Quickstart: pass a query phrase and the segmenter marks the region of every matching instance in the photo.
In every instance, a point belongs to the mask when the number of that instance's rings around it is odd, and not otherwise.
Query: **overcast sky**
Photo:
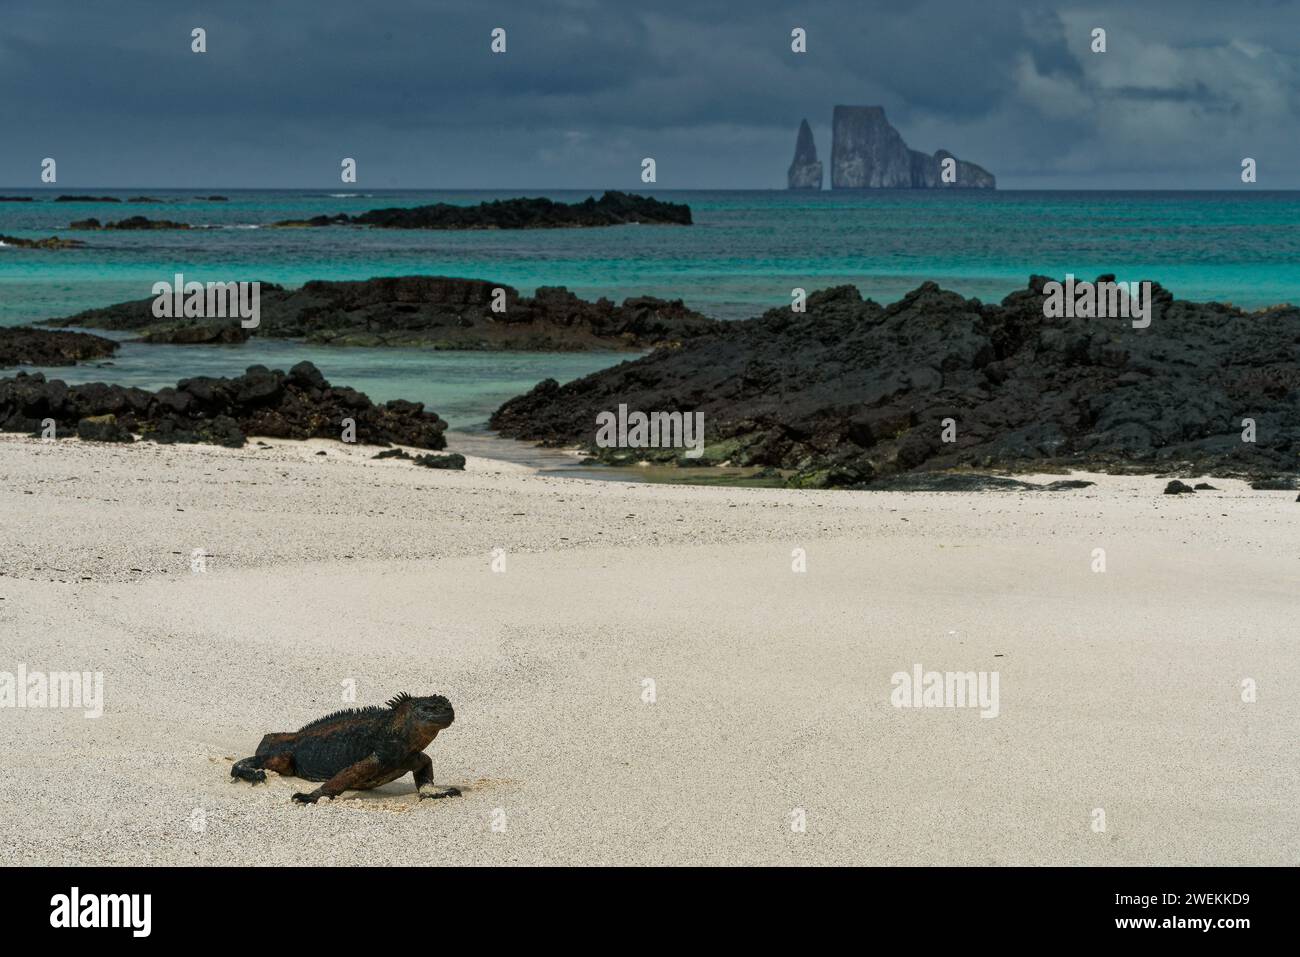
[[[643,3],[551,0],[520,2],[413,0],[184,0],[88,3],[65,0],[0,0],[0,186],[36,187],[45,156],[58,160],[58,187],[319,187],[339,185],[339,160],[357,158],[360,188],[637,188],[642,156],[656,158],[659,188],[783,188],[800,118],[810,119],[820,159],[829,161],[831,111],[834,104],[880,104],[911,147],[929,152],[942,147],[993,171],[1002,188],[1239,188],[1242,157],[1258,160],[1258,188],[1300,188],[1300,3],[1295,0],[1124,0],[1075,6],[970,0],[780,2],[776,0],[647,0]],[[808,53],[791,53],[790,30],[807,29]],[[191,53],[192,28],[206,28],[208,53]],[[1092,28],[1107,29],[1107,53],[1090,52]],[[489,50],[494,26],[508,31],[504,55]]]

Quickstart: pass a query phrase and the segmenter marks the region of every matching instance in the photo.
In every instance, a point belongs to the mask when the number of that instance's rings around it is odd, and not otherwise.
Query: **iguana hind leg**
[[[414,755],[407,761],[406,766],[413,773],[419,800],[427,799],[439,799],[451,796],[460,796],[460,790],[453,786],[442,788],[437,787],[433,782],[432,762],[427,754],[421,752]]]
[[[373,754],[336,774],[315,790],[309,793],[295,793],[292,797],[293,802],[315,804],[322,796],[332,799],[345,790],[361,790],[374,786],[376,781],[384,778],[384,766],[378,757]],[[391,780],[394,775],[390,775],[386,779]]]

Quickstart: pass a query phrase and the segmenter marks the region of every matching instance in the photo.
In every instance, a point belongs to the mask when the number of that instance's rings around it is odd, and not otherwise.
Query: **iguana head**
[[[450,702],[446,697],[439,695],[420,697],[413,697],[403,692],[386,703],[391,707],[401,713],[407,724],[435,731],[444,729],[454,722],[454,710]]]

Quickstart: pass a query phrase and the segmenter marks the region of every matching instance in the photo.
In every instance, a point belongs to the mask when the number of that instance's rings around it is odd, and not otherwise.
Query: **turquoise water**
[[[124,344],[111,359],[58,367],[24,367],[23,371],[39,371],[72,384],[102,381],[155,390],[192,376],[235,376],[254,363],[286,370],[303,359],[316,363],[331,383],[355,387],[377,402],[400,398],[423,402],[456,429],[482,428],[491,412],[510,398],[522,394],[546,377],[568,381],[636,356],[628,353],[532,353],[448,352],[412,349],[342,348],[308,345],[291,341],[255,340],[241,345],[195,346]],[[125,334],[107,333],[114,338],[125,338]]]
[[[989,301],[1023,287],[1029,274],[1094,276],[1102,272],[1158,280],[1182,298],[1226,300],[1249,308],[1300,299],[1300,192],[918,192],[654,191],[657,197],[691,204],[696,226],[468,232],[373,230],[347,227],[282,230],[255,228],[276,220],[434,202],[472,203],[516,195],[546,195],[565,202],[585,198],[587,191],[367,191],[77,190],[98,195],[158,197],[162,203],[83,204],[50,202],[57,190],[0,189],[0,194],[38,196],[36,203],[0,203],[0,233],[30,238],[77,235],[92,248],[51,252],[0,247],[0,325],[19,324],[149,295],[152,284],[182,271],[188,280],[259,280],[295,285],[314,278],[361,279],[379,275],[441,274],[501,281],[529,293],[539,285],[565,285],[583,297],[649,295],[676,298],[719,318],[742,318],[790,301],[790,288],[852,283],[876,300],[888,303],[926,279]],[[281,366],[312,357],[331,379],[361,388],[376,398],[420,399],[459,427],[484,419],[493,401],[521,392],[543,377],[570,378],[623,358],[312,349],[293,344],[256,342],[242,347],[126,346],[114,365],[95,370],[93,377],[156,386],[186,375],[237,372],[252,361]],[[69,222],[92,216],[104,221],[136,215],[216,227],[184,231],[69,233]],[[86,370],[63,370],[64,379],[83,380]],[[196,199],[220,191],[229,203]]]

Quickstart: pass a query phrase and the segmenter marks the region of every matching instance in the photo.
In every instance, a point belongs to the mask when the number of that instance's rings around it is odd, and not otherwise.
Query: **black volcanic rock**
[[[35,240],[26,239],[4,235],[0,235],[0,243],[11,247],[20,248],[50,250],[58,250],[78,248],[84,248],[87,244],[80,240],[64,239],[56,236]]]
[[[812,131],[806,119],[803,119],[798,132],[794,157],[787,175],[788,189],[821,190],[823,183],[823,168],[817,157]]]
[[[75,430],[85,438],[117,442],[134,432],[160,443],[203,442],[238,447],[251,435],[296,439],[317,438],[342,439],[345,418],[354,421],[356,442],[384,445],[394,443],[433,450],[444,449],[446,423],[420,403],[395,400],[377,406],[365,395],[350,388],[330,385],[314,365],[302,361],[286,373],[254,365],[237,378],[195,377],[155,392],[101,383],[68,386],[60,380],[48,380],[40,373],[0,379],[0,431],[39,433],[43,419],[54,418],[59,436]]]
[[[33,197],[5,196],[0,196],[0,202],[29,202],[33,201]]]
[[[53,201],[58,202],[82,202],[105,203],[119,203],[122,201],[118,198],[105,196],[101,197],[91,196],[67,195],[60,195]]]
[[[0,327],[0,367],[16,365],[72,365],[82,360],[110,356],[118,347],[118,343],[109,339],[85,333],[12,327]]]
[[[833,189],[898,188],[996,188],[996,181],[992,174],[975,164],[958,160],[945,150],[939,150],[933,156],[909,149],[900,134],[887,120],[882,106],[834,106],[831,183]],[[946,183],[941,180],[941,162],[949,157],[957,161],[955,182]]]
[[[113,442],[130,443],[134,441],[134,437],[130,431],[119,424],[115,415],[111,413],[81,418],[76,425],[76,433],[79,438],[85,441]]]
[[[278,228],[294,228],[323,227],[335,225],[346,225],[352,222],[351,216],[340,213],[333,216],[320,215],[304,220],[288,220],[275,222],[271,225]]]
[[[403,229],[518,229],[580,227],[599,227],[634,223],[690,225],[692,221],[689,206],[617,191],[606,191],[599,200],[592,198],[573,204],[560,203],[544,198],[520,198],[480,203],[477,207],[446,204],[378,209],[354,216],[343,214],[277,222],[276,227],[322,226],[350,224]]]
[[[1300,309],[1289,307],[1251,313],[1227,305],[1178,301],[1154,282],[1152,324],[1144,330],[1118,319],[1044,319],[1043,277],[1032,277],[1028,288],[991,305],[925,284],[886,308],[862,298],[852,285],[812,293],[804,315],[779,307],[755,319],[724,324],[717,332],[560,386],[551,379],[500,407],[490,422],[503,436],[586,448],[596,457],[614,461],[619,451],[595,447],[596,415],[626,405],[630,411],[702,412],[706,442],[702,459],[683,459],[681,449],[639,449],[637,457],[686,465],[730,464],[791,470],[799,486],[866,485],[883,476],[954,469],[1168,471],[1254,476],[1294,474],[1300,450]],[[1260,423],[1257,443],[1240,441],[1244,416]],[[955,442],[943,442],[945,419],[955,424]]]
[[[1095,486],[1094,482],[1083,480],[1057,480],[1042,485],[1002,476],[965,472],[916,472],[877,479],[871,486],[872,490],[902,491],[979,492],[991,490],[1044,491],[1069,491]]]
[[[604,298],[593,303],[580,299],[562,287],[541,287],[533,297],[521,297],[513,287],[487,281],[443,277],[415,276],[351,281],[312,281],[293,291],[266,282],[260,286],[260,325],[254,330],[241,330],[238,320],[192,320],[160,322],[152,313],[153,298],[137,300],[41,323],[47,325],[141,331],[145,341],[183,343],[239,341],[250,331],[260,337],[301,339],[327,344],[417,346],[459,350],[528,350],[532,351],[639,350],[678,342],[711,332],[719,323],[686,308],[680,300],[667,301],[648,297],[629,298],[619,306]],[[504,312],[493,311],[496,289],[503,290]]]
[[[412,460],[415,465],[432,469],[447,470],[464,470],[466,462],[464,455],[456,453],[450,453],[443,455],[428,454],[416,456]]]
[[[137,341],[154,344],[198,345],[221,344],[237,344],[248,340],[251,330],[243,327],[238,319],[217,319],[210,322],[190,319],[170,321],[151,326],[142,332]]]
[[[71,223],[69,228],[84,230],[144,230],[175,229],[191,229],[190,224],[164,220],[152,220],[142,216],[134,216],[115,222],[108,222],[101,224],[97,218],[91,218]]]

